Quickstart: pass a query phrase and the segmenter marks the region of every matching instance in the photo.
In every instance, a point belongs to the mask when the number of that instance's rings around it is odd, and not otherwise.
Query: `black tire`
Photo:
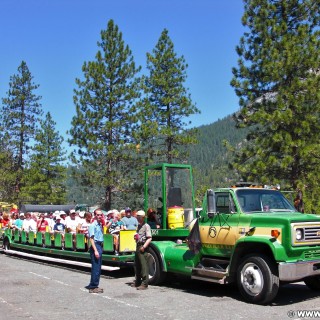
[[[309,277],[305,279],[304,280],[305,283],[308,287],[309,288],[315,291],[319,291],[320,289],[320,275],[316,275],[318,276]]]
[[[149,284],[152,285],[157,285],[161,284],[165,280],[166,274],[167,273],[163,272],[161,266],[160,261],[154,249],[150,248],[148,250],[148,256],[147,261],[148,259],[149,273]]]
[[[8,250],[10,250],[10,242],[8,238],[5,238],[3,241],[3,247],[5,251]]]
[[[237,275],[237,282],[239,290],[244,299],[248,302],[258,304],[266,304],[271,302],[276,296],[278,292],[279,288],[279,281],[278,272],[275,264],[269,257],[262,255],[249,255],[244,258],[238,268]]]

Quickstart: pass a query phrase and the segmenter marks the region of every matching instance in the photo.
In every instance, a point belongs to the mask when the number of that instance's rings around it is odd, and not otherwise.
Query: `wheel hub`
[[[254,296],[259,294],[262,291],[264,282],[263,281],[263,276],[261,271],[258,267],[258,266],[253,263],[247,263],[243,268],[241,272],[241,282],[245,291],[250,295]]]

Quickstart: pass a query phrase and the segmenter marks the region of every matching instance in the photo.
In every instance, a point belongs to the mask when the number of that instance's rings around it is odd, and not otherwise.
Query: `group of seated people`
[[[136,217],[136,211],[132,211],[128,206],[126,209],[120,211],[116,210],[112,210],[108,211],[107,215],[107,219],[105,222],[105,226],[109,233],[113,235],[114,239],[115,254],[118,255],[119,249],[119,238],[120,230],[136,230],[138,226],[138,221]],[[151,228],[160,228],[160,222],[156,216],[156,212],[152,209],[148,209],[147,214],[148,219],[146,223],[150,224]]]
[[[24,231],[28,233],[31,231],[35,233],[39,232],[43,232],[43,246],[45,246],[44,242],[44,233],[49,232],[53,235],[60,233],[63,242],[65,233],[69,233],[73,234],[74,249],[75,248],[76,234],[80,233],[88,237],[89,226],[95,219],[94,214],[88,211],[80,212],[71,209],[70,212],[58,211],[46,213],[33,213],[29,212],[23,213],[16,211],[11,214],[5,212],[0,215],[0,227],[4,229],[8,228],[14,230]],[[104,228],[104,232],[113,235],[114,252],[117,256],[119,253],[119,238],[120,230],[136,230],[138,226],[138,221],[135,216],[136,212],[127,207],[119,212],[118,210],[112,210],[108,211],[102,222]],[[160,228],[160,223],[155,211],[151,209],[148,209],[147,214],[148,220],[146,221],[150,224],[151,228]]]

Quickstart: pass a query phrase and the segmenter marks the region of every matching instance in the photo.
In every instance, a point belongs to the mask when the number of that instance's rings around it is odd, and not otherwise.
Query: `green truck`
[[[144,210],[153,214],[153,221],[148,214],[148,223],[152,224],[152,234],[153,240],[150,245],[148,257],[150,278],[150,284],[160,285],[169,273],[181,274],[194,279],[222,284],[237,284],[244,299],[250,303],[265,304],[269,303],[276,297],[281,283],[304,281],[307,286],[314,290],[320,290],[320,216],[299,213],[279,190],[272,188],[249,186],[236,186],[207,191],[201,208],[196,209],[195,205],[192,169],[190,165],[163,163],[145,167]],[[86,263],[91,262],[83,234],[76,235],[76,252],[71,234],[66,234],[64,251],[61,245],[61,238],[45,232],[45,248],[42,235],[9,230],[0,230],[4,241],[5,252],[13,254],[28,254],[46,259],[59,259],[59,262]],[[135,245],[132,231],[120,231],[120,255],[115,255],[113,249],[113,237],[109,234],[104,234],[103,254],[103,269],[108,270],[133,262]]]
[[[280,284],[302,281],[311,289],[320,290],[320,217],[316,215],[299,213],[280,191],[275,188],[248,186],[236,186],[207,191],[200,211],[196,212],[194,205],[194,197],[191,167],[185,166],[163,164],[146,168],[145,179],[146,188],[145,201],[145,210],[155,205],[156,193],[161,195],[159,212],[162,217],[162,229],[153,230],[153,240],[150,247],[150,284],[161,284],[168,273],[185,275],[194,279],[223,284],[237,284],[241,294],[248,303],[269,304],[277,295]],[[159,179],[158,183],[153,183],[154,179]],[[173,219],[170,215],[170,208],[173,213]],[[183,213],[180,221],[178,215]],[[177,222],[176,226],[170,222]]]

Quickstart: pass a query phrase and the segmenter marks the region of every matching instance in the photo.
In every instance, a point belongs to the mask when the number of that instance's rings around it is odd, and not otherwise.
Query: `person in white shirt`
[[[50,212],[46,215],[45,219],[48,223],[49,228],[49,232],[53,232],[53,227],[54,229],[55,222],[53,218],[53,214],[54,213]]]
[[[66,232],[69,233],[73,234],[73,238],[74,250],[75,248],[76,236],[77,228],[79,224],[79,219],[80,218],[76,219],[76,214],[74,210],[72,213],[71,211],[69,217],[68,221],[66,218]]]
[[[27,232],[34,231],[32,232],[37,232],[37,224],[34,217],[35,216],[31,217],[31,212],[27,212],[25,215],[25,218],[23,222],[22,229],[23,230]]]
[[[77,220],[76,215],[76,213],[75,212],[71,212],[69,216],[69,219],[66,219],[66,224],[67,232],[70,233],[76,233],[79,222],[79,217]]]
[[[66,225],[67,219],[66,221],[67,217],[67,216],[65,212],[63,211],[59,211],[59,215],[61,219],[61,223],[65,225]]]
[[[91,225],[92,219],[92,213],[90,212],[85,212],[83,213],[79,213],[81,214],[80,217],[83,216],[83,218],[79,219],[78,222],[78,231],[79,233],[88,234],[88,230],[90,223]]]

